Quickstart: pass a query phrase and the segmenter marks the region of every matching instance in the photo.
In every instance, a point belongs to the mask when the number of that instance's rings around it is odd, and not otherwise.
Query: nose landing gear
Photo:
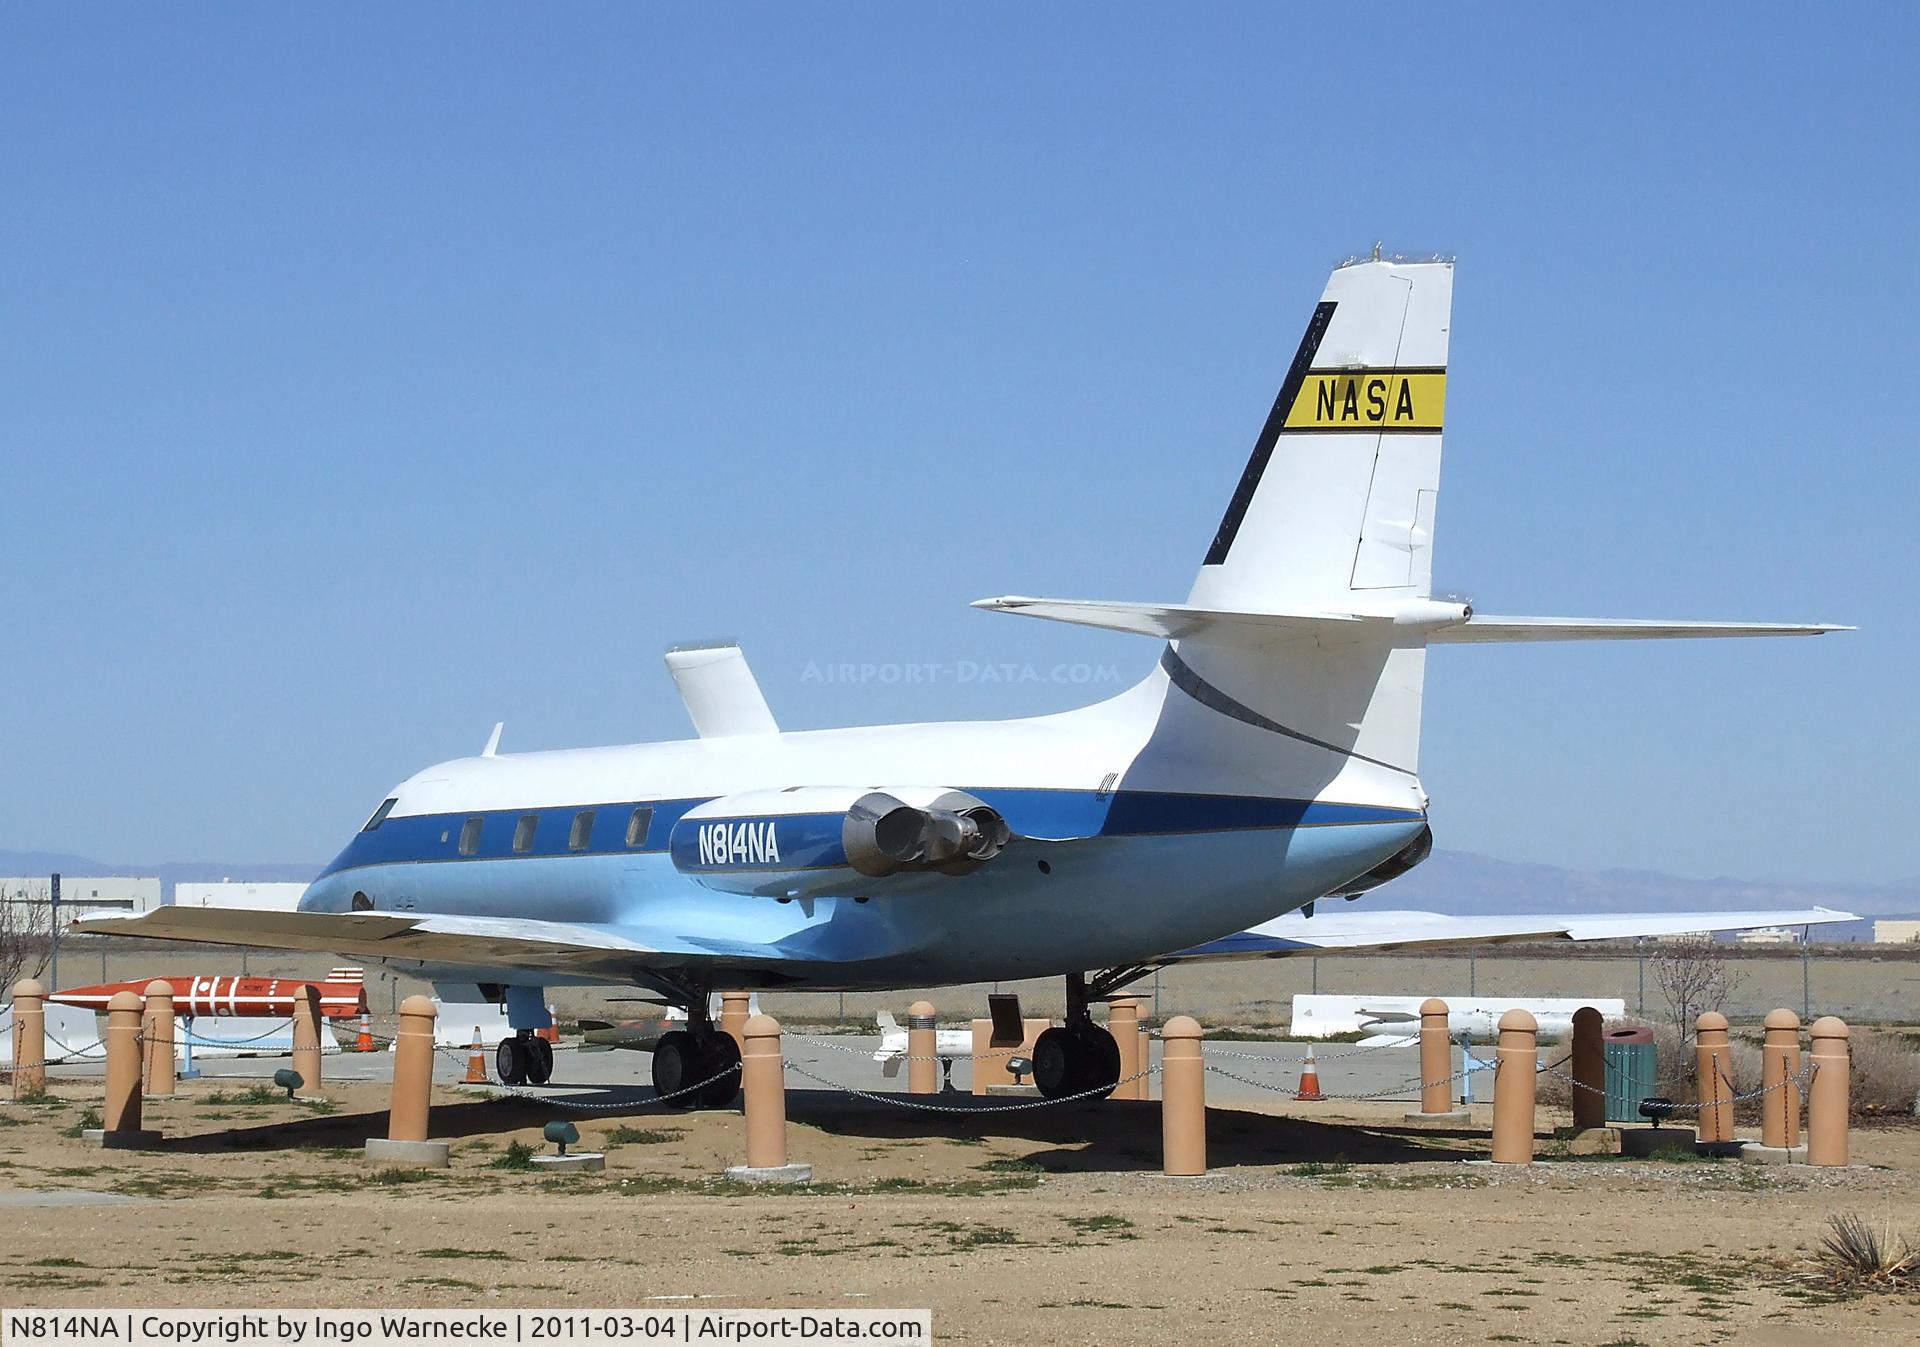
[[[497,1047],[495,1065],[498,1076],[504,1084],[515,1085],[526,1083],[537,1085],[545,1084],[551,1077],[554,1063],[553,1045],[530,1031],[523,1030],[500,1041]]]

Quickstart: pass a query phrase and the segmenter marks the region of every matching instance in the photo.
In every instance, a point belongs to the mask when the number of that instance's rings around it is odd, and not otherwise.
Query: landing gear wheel
[[[1089,1097],[1104,1098],[1116,1087],[1120,1072],[1119,1046],[1112,1035],[1090,1024],[1078,1026],[1054,1027],[1043,1032],[1036,1042],[1033,1054],[1034,1081],[1044,1098],[1056,1099],[1098,1090],[1102,1093]]]
[[[1117,1086],[1121,1071],[1121,1059],[1119,1045],[1113,1034],[1096,1026],[1087,1025],[1082,1036],[1089,1049],[1087,1059],[1088,1075],[1080,1087],[1082,1091],[1101,1088],[1101,1093],[1091,1097],[1099,1099],[1107,1098]]]
[[[722,1108],[731,1104],[741,1088],[741,1056],[738,1043],[730,1033],[721,1032],[711,1035],[710,1050],[700,1078],[710,1082],[697,1092],[698,1103],[705,1108]]]
[[[687,1088],[698,1083],[712,1073],[701,1071],[702,1058],[695,1036],[684,1030],[673,1030],[661,1037],[652,1055],[652,1083],[663,1104],[670,1108],[689,1109],[699,1104],[698,1093]]]
[[[544,1085],[551,1079],[554,1063],[554,1046],[545,1039],[534,1036],[523,1040],[528,1051],[527,1080],[534,1085]]]
[[[504,1085],[519,1085],[527,1081],[530,1059],[523,1040],[516,1036],[500,1039],[496,1052],[496,1074]]]
[[[1080,1055],[1075,1035],[1068,1028],[1052,1027],[1042,1032],[1036,1041],[1032,1056],[1034,1083],[1044,1098],[1057,1098],[1076,1093],[1079,1088],[1076,1084]]]

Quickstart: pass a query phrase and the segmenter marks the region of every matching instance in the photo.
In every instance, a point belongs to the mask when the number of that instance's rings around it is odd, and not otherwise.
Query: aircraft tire
[[[1044,1098],[1056,1098],[1075,1093],[1082,1087],[1076,1084],[1080,1074],[1084,1050],[1071,1030],[1063,1027],[1053,1027],[1044,1031],[1036,1041],[1032,1056],[1034,1083]]]
[[[666,1107],[677,1109],[691,1109],[699,1103],[698,1092],[677,1093],[705,1078],[706,1073],[698,1071],[702,1057],[693,1035],[684,1030],[673,1030],[661,1037],[652,1055],[652,1084]]]
[[[496,1073],[503,1084],[516,1086],[526,1082],[530,1058],[521,1039],[517,1035],[503,1038],[497,1046],[495,1063]]]
[[[719,1076],[697,1093],[698,1102],[702,1108],[722,1108],[731,1104],[740,1091],[742,1079],[740,1071],[741,1057],[738,1043],[730,1033],[720,1032],[712,1035],[708,1046],[710,1050],[703,1064],[700,1079],[708,1079],[730,1068],[737,1068],[729,1074]]]
[[[1097,1026],[1087,1025],[1080,1036],[1085,1047],[1084,1072],[1076,1091],[1085,1091],[1104,1086],[1104,1092],[1093,1097],[1103,1099],[1109,1096],[1116,1087],[1120,1076],[1121,1060],[1118,1042],[1111,1033]]]
[[[544,1085],[551,1079],[554,1063],[554,1050],[551,1043],[536,1036],[525,1040],[528,1055],[527,1076],[529,1083],[536,1085]]]

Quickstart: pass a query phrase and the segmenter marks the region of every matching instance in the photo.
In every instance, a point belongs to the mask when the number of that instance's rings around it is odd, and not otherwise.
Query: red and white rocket
[[[173,986],[175,1014],[182,1016],[289,1017],[294,1013],[294,999],[300,988],[309,984],[318,988],[323,1019],[345,1019],[366,1015],[368,1008],[364,985],[364,970],[356,967],[336,967],[321,980],[223,975],[193,975],[163,978]],[[47,1001],[104,1013],[111,997],[122,990],[142,994],[153,978],[58,990],[47,996]]]

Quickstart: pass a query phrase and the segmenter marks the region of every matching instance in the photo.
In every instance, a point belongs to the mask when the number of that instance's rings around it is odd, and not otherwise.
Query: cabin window
[[[520,817],[516,826],[513,839],[513,851],[524,854],[532,850],[539,819],[538,814],[527,814]]]
[[[574,816],[569,838],[569,850],[577,852],[586,850],[590,844],[595,817],[595,810],[581,810]]]
[[[473,816],[466,819],[461,829],[459,841],[459,853],[464,856],[473,856],[478,851],[484,819],[480,816]]]
[[[649,831],[652,809],[648,806],[641,806],[633,809],[629,821],[626,834],[626,847],[631,848],[639,848],[645,845]]]
[[[377,829],[386,819],[397,803],[397,798],[387,798],[376,810],[363,827],[362,832],[371,832]]]

